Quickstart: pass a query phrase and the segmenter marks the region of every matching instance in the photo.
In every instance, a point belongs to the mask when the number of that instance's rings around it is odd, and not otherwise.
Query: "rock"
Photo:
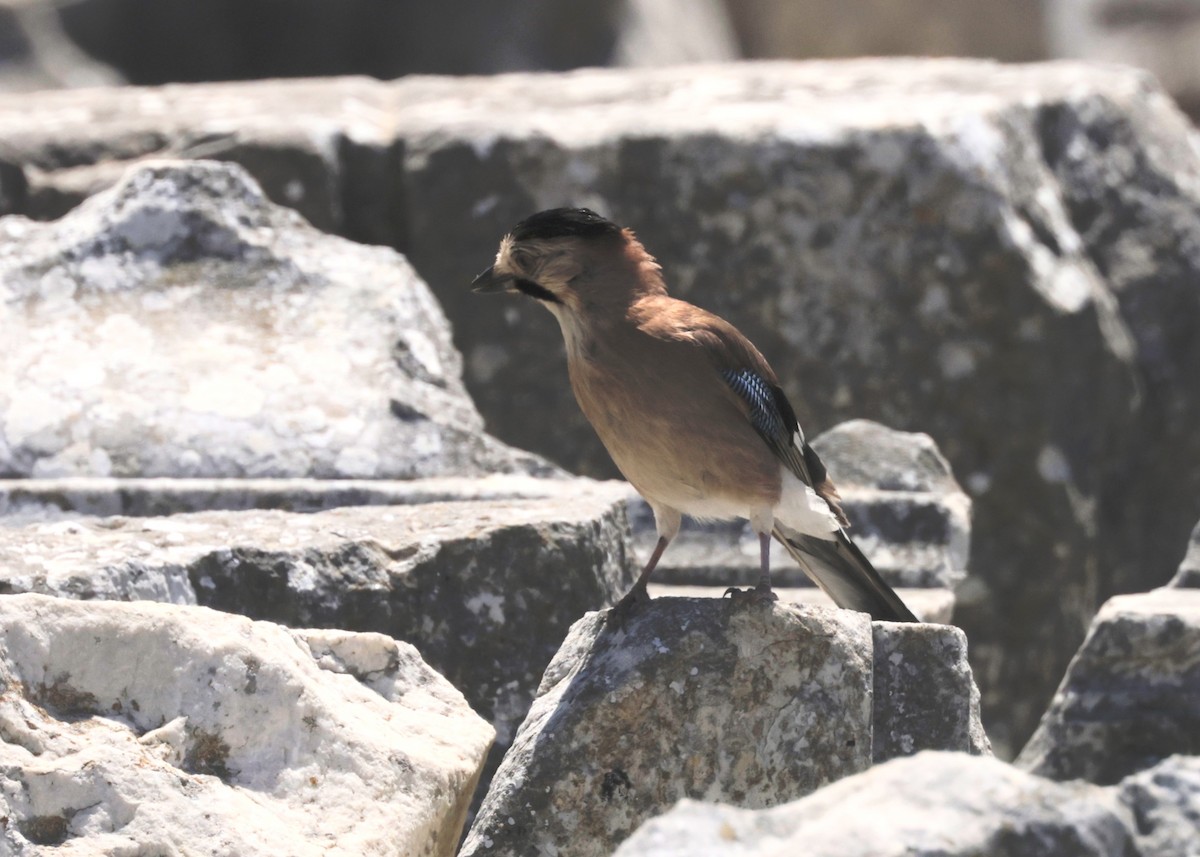
[[[201,511],[267,509],[306,513],[348,506],[414,505],[443,502],[560,500],[611,489],[613,499],[632,496],[632,489],[622,483],[611,483],[605,488],[590,480],[569,478],[541,478],[518,474],[493,474],[480,477],[443,477],[409,480],[234,479],[122,478],[73,477],[50,479],[0,480],[0,527],[16,527],[30,523],[86,517],[151,517]]]
[[[64,31],[54,3],[47,0],[1,0],[0,5],[0,91],[22,92],[64,87],[100,87],[120,84],[124,79],[114,69],[95,60],[75,44]]]
[[[726,600],[659,598],[630,618],[623,629],[610,623],[609,614],[589,614],[573,627],[545,674],[537,697],[492,782],[460,855],[544,853],[606,855],[645,820],[685,797],[730,801],[744,806],[768,806],[803,796],[825,784],[870,767],[873,759],[936,744],[970,750],[968,728],[945,728],[945,721],[921,723],[907,750],[901,745],[906,719],[903,711],[931,681],[951,678],[961,695],[944,688],[943,704],[965,714],[971,710],[970,677],[964,663],[961,632],[941,627],[876,625],[878,637],[865,613],[779,604],[767,609]],[[897,639],[914,632],[927,638],[923,646]],[[905,673],[913,658],[922,658],[924,668]],[[929,643],[936,635],[954,639],[947,646]]]
[[[621,857],[681,857],[698,853],[713,857],[801,853],[815,857],[1026,857],[1049,854],[1076,857],[1139,857],[1120,806],[1108,791],[1081,783],[1058,784],[1027,774],[997,760],[960,754],[925,752],[911,758],[898,759],[843,780],[787,805],[758,811],[685,799],[669,812],[645,824],[615,853]]]
[[[926,749],[966,751],[975,754],[991,754],[991,746],[980,720],[980,696],[968,663],[966,635],[959,629],[940,625],[873,622],[873,682],[872,761],[877,764],[899,756],[907,756]]]
[[[1175,576],[1168,585],[1172,587],[1200,588],[1200,523],[1198,523],[1191,535],[1185,555]]]
[[[158,151],[204,151],[204,141],[304,138],[327,151],[334,207],[321,215],[358,241],[397,243],[439,295],[464,354],[467,384],[496,435],[584,473],[611,476],[610,465],[568,392],[558,326],[535,306],[470,296],[465,285],[494,253],[499,234],[535,209],[565,203],[590,205],[635,228],[665,265],[673,292],[721,313],[747,332],[771,359],[811,436],[844,419],[862,417],[933,436],[975,504],[970,578],[959,591],[956,619],[968,632],[997,751],[1011,754],[1032,730],[1099,602],[1115,592],[1144,590],[1167,580],[1178,562],[1177,546],[1200,516],[1200,474],[1177,463],[1200,460],[1200,404],[1191,392],[1200,364],[1191,336],[1200,318],[1197,160],[1189,124],[1147,76],[1124,69],[1069,63],[1021,67],[960,60],[866,60],[834,63],[780,63],[464,79],[294,81],[0,97],[0,149],[30,177],[29,205],[76,168],[148,157]],[[319,186],[322,174],[279,173],[271,197],[282,202],[290,180]]]
[[[1114,597],[1102,607],[1033,737],[1017,759],[1017,764],[1033,773],[1056,780],[1083,779],[1100,784],[1113,784],[1174,754],[1200,755],[1200,592],[1188,589],[1160,588],[1149,593]]]
[[[1131,776],[1122,781],[1119,790],[1120,799],[1133,816],[1135,841],[1141,857],[1170,857],[1174,855],[1196,855],[1200,841],[1200,758],[1183,756],[1172,756],[1149,770]]]
[[[858,420],[839,425],[812,441],[837,485],[852,524],[851,535],[891,585],[927,606],[936,603],[936,615],[918,613],[927,621],[950,621],[953,592],[966,575],[970,538],[970,501],[954,479],[949,466],[929,436],[895,431],[870,421]],[[754,585],[759,569],[759,541],[745,522],[687,522],[655,571],[656,591],[665,594],[695,594],[697,585],[712,585],[719,594],[732,585]],[[779,545],[772,543],[772,580],[782,589],[814,585]],[[652,514],[644,501],[638,500],[630,512],[638,552],[648,556],[657,538]]]
[[[0,761],[5,771],[0,800],[5,823],[0,833],[0,850],[17,855],[47,853],[38,846],[60,846],[65,854],[167,853],[451,855],[493,731],[452,686],[426,665],[412,647],[378,634],[291,630],[199,608],[156,604],[78,603],[32,595],[0,597],[0,724]]]
[[[25,477],[102,476],[393,478],[548,470],[538,459],[503,446],[484,434],[481,419],[460,383],[460,360],[437,302],[402,257],[389,250],[363,247],[318,233],[291,211],[270,205],[242,168],[209,162],[165,162],[136,168],[119,184],[53,224],[38,224],[19,217],[0,220],[0,322],[8,348],[0,385],[0,474]]]
[[[1200,13],[1193,3],[1149,2],[1134,0],[1078,0],[1070,3],[1056,3],[1045,7],[1047,46],[1054,56],[1075,59],[1089,59],[1147,69],[1194,118],[1200,110],[1200,77],[1194,64],[1188,60],[1192,46],[1200,35]]]
[[[24,209],[27,184],[24,173],[20,166],[0,156],[0,216],[19,212]]]
[[[869,0],[850,7],[828,0],[743,0],[727,4],[747,58],[784,58],[805,59],[865,56],[987,56],[1011,63],[1046,59],[1045,7],[1034,0],[1015,0],[1001,5],[978,0]]]
[[[571,396],[556,323],[531,302],[502,301],[489,313],[463,286],[492,256],[499,235],[533,210],[568,203],[592,207],[633,228],[663,265],[671,293],[717,312],[740,327],[770,359],[810,436],[847,418],[866,418],[933,437],[975,504],[969,582],[960,592],[954,620],[967,630],[997,751],[1011,755],[1031,731],[1104,596],[1165,583],[1177,561],[1173,548],[1200,515],[1200,472],[1177,463],[1200,460],[1200,401],[1192,394],[1200,353],[1190,344],[1200,320],[1200,258],[1189,249],[1200,243],[1200,166],[1188,121],[1147,77],[1125,70],[1070,64],[1018,67],[976,62],[868,60],[842,63],[758,64],[626,74],[596,71],[559,77],[509,76],[484,81],[411,83],[405,152],[408,255],[442,300],[464,353],[467,385],[496,435],[590,476],[613,472]]]
[[[626,487],[579,480],[545,481],[536,495],[533,486],[516,484],[506,494],[492,483],[495,499],[377,507],[348,507],[307,514],[255,510],[207,512],[166,517],[63,520],[0,529],[0,593],[33,592],[71,598],[117,600],[144,599],[210,607],[296,627],[321,627],[380,632],[413,644],[433,667],[448,678],[497,730],[497,759],[525,715],[543,671],[573,622],[586,611],[607,607],[625,592],[633,582],[623,511]],[[452,486],[424,483],[431,496]],[[409,499],[419,499],[422,482],[409,487]]]

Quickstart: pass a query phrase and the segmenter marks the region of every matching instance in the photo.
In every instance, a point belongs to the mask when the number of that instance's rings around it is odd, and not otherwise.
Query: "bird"
[[[750,590],[729,589],[726,594],[761,604],[777,600],[770,578],[770,540],[776,538],[806,573],[840,607],[868,613],[876,621],[919,622],[846,533],[849,525],[837,490],[817,454],[807,442],[792,407],[769,363],[747,337],[721,317],[668,294],[662,268],[631,231],[586,208],[564,207],[537,212],[516,224],[501,240],[493,264],[472,280],[473,292],[520,294],[541,304],[557,318],[565,343],[569,380],[580,407],[623,476],[641,494],[653,512],[658,541],[635,583],[613,609],[626,616],[650,599],[646,584],[686,515],[701,520],[747,519],[759,542],[760,568],[758,583]]]

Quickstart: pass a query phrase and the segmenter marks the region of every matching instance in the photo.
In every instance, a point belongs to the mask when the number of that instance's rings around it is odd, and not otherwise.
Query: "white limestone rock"
[[[811,857],[994,857],[1137,857],[1126,817],[1115,797],[1105,790],[1084,784],[1059,784],[1027,774],[994,759],[960,754],[928,752],[891,762],[833,784],[806,798],[767,810],[752,810],[688,800],[643,826],[615,852],[620,857],[772,857],[783,854],[802,854]]]
[[[0,830],[0,851],[20,855],[215,853],[245,855],[453,855],[466,810],[493,733],[449,683],[424,664],[413,648],[382,635],[329,631],[297,631],[205,609],[146,603],[74,602],[32,594],[0,597],[0,769],[0,803],[7,822]]]
[[[490,439],[461,382],[461,362],[440,306],[404,258],[386,248],[370,248],[320,233],[289,209],[272,205],[241,166],[202,162],[152,162],[129,170],[122,181],[51,224],[13,217],[0,220],[0,335],[7,347],[0,368],[0,475],[31,477],[91,476],[397,478],[547,470],[545,463]]]

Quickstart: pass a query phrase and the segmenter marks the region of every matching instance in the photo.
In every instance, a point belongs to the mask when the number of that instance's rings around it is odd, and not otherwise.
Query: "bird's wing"
[[[777,458],[800,480],[814,489],[827,502],[841,526],[849,526],[838,493],[818,455],[806,441],[793,409],[769,364],[748,339],[730,324],[719,317],[684,302],[664,298],[655,300],[655,323],[642,326],[656,336],[685,342],[702,348],[752,426]]]

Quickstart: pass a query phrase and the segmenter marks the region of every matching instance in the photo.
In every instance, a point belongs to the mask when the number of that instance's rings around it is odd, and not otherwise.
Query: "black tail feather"
[[[869,613],[874,621],[915,622],[919,621],[845,533],[839,529],[834,539],[822,539],[798,533],[776,524],[773,534],[811,579],[840,607]]]

